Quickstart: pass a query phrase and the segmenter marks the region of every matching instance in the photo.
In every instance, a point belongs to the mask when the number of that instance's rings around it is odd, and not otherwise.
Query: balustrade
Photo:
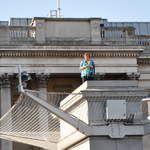
[[[14,27],[15,26],[10,26],[9,29],[9,35],[11,40],[20,40],[25,39],[23,40],[27,39],[25,40],[31,40],[35,39],[35,28],[33,27],[26,26],[28,27],[26,27],[22,26],[24,27],[20,26]]]
[[[101,39],[102,45],[125,45],[142,46],[150,46],[150,35],[136,35],[133,27],[101,27],[100,29],[100,33]],[[9,44],[19,44],[21,41],[21,44],[27,44],[27,43],[31,44],[36,42],[36,27],[30,26],[9,26],[7,27],[1,27],[1,29],[3,28],[6,30],[7,28],[8,33],[5,34],[9,34]],[[50,38],[45,44],[49,44],[53,42]],[[58,42],[63,44],[66,42],[62,40]],[[73,39],[69,38],[72,42],[74,43],[76,41]],[[86,44],[87,45],[91,44],[90,41],[87,41]],[[86,41],[80,41],[80,44],[82,44]]]
[[[150,36],[148,35],[135,35],[135,33],[129,28],[130,29],[126,28],[116,27],[111,28],[113,27],[105,27],[107,28],[103,27],[105,28],[101,28],[101,37],[103,44],[110,45],[129,45],[146,46],[150,46]]]

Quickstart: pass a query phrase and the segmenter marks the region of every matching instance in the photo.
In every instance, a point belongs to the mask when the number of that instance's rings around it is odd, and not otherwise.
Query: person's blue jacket
[[[90,65],[94,67],[92,68],[88,67],[84,69],[81,69],[81,77],[94,77],[95,75],[95,65],[93,60],[88,61],[88,62],[84,60],[82,60],[80,64],[80,67],[87,66],[85,65]]]

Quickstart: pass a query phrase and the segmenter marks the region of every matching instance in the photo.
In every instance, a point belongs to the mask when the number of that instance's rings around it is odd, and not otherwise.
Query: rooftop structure
[[[9,23],[1,21],[0,24],[0,45],[38,45],[42,44],[49,45],[127,45],[144,46],[149,47],[150,43],[150,22],[110,22],[106,19],[98,18],[48,18],[36,17],[32,19],[30,18],[11,18]]]

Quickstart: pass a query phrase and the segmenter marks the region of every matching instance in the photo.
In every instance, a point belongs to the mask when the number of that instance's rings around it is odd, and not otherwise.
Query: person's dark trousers
[[[82,77],[82,83],[83,83],[88,80],[94,80],[94,77],[90,77],[84,76],[86,77]]]

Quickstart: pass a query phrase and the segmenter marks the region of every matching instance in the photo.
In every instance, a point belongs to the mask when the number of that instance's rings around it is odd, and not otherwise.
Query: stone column
[[[46,96],[47,91],[47,87],[48,83],[49,75],[46,74],[46,75],[42,73],[43,74],[38,74],[36,75],[37,85],[38,91],[42,92],[41,93],[41,95],[46,101],[47,97],[47,94]],[[44,93],[46,94],[43,94]]]
[[[42,74],[37,74],[36,77],[37,81],[37,85],[38,91],[40,91],[39,95],[41,99],[42,98],[44,99],[42,100],[47,100],[47,88],[48,82],[47,81],[49,77],[48,75]],[[39,120],[41,131],[43,128],[43,126],[47,127],[47,132],[48,130],[48,117],[45,116],[45,122],[44,124],[41,118],[43,118],[42,114],[40,113],[43,112],[39,107]],[[44,114],[46,115],[47,114],[48,116],[46,109]],[[45,150],[43,149],[41,148],[41,150]]]
[[[11,107],[11,89],[10,78],[6,73],[4,76],[3,74],[0,78],[1,85],[0,92],[0,111],[2,117]],[[1,150],[12,150],[13,148],[13,143],[9,141],[3,140],[1,140]]]

